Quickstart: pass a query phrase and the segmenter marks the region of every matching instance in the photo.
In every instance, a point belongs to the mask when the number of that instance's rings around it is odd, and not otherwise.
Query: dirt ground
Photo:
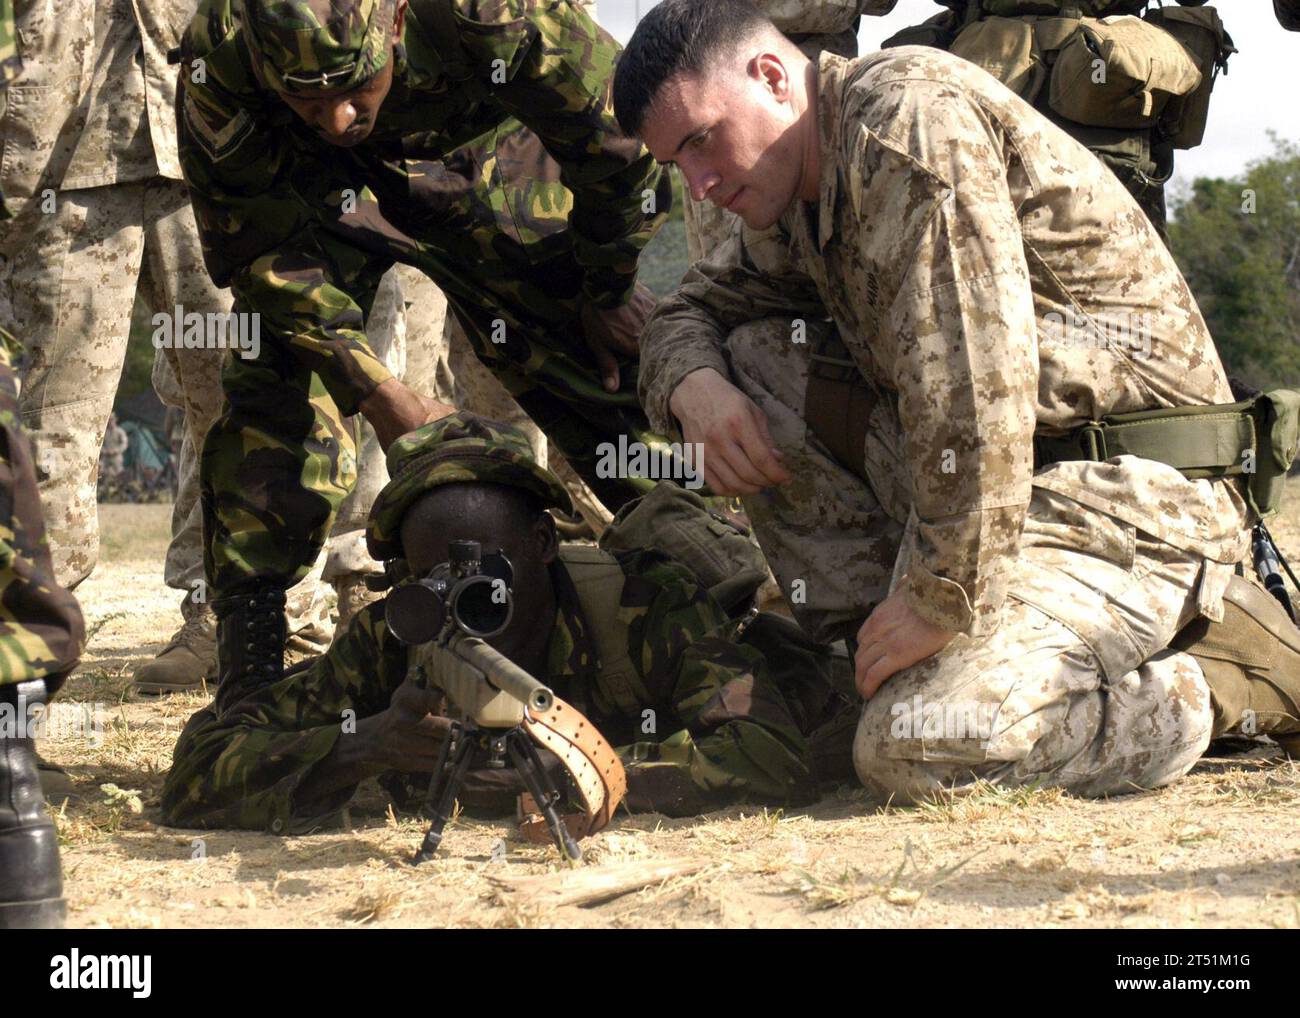
[[[439,858],[416,869],[406,862],[422,836],[422,822],[385,815],[373,794],[350,813],[350,829],[290,839],[248,832],[189,832],[159,826],[158,798],[176,734],[204,696],[139,701],[126,691],[132,669],[158,650],[179,621],[174,594],[160,582],[169,506],[101,506],[103,545],[99,569],[79,590],[91,636],[83,664],[60,697],[65,705],[101,705],[102,740],[57,730],[39,744],[43,756],[66,769],[71,788],[51,806],[61,835],[70,927],[610,926],[779,927],[1300,927],[1300,763],[1284,761],[1271,746],[1206,758],[1188,778],[1165,790],[1104,801],[1075,800],[1052,791],[985,792],[912,810],[885,806],[846,786],[811,809],[783,813],[739,807],[692,820],[626,815],[585,844],[585,870],[568,872],[553,849],[515,840],[510,823],[458,819],[449,826]],[[590,876],[589,866],[621,874],[635,864],[666,863],[674,875],[599,905],[575,906],[555,892]],[[1300,490],[1294,490],[1289,517],[1273,527],[1285,551],[1300,563]]]

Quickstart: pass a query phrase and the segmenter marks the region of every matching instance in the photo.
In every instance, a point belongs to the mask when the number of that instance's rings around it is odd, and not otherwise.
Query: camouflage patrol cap
[[[390,480],[376,498],[367,523],[367,548],[376,560],[403,557],[400,534],[402,520],[409,508],[425,493],[443,484],[468,482],[495,483],[521,488],[539,497],[544,508],[555,507],[571,513],[574,509],[565,488],[554,474],[537,463],[525,435],[516,428],[466,412],[458,412],[408,434],[391,445],[386,456]]]
[[[244,25],[250,49],[260,61],[259,70],[270,86],[281,92],[306,94],[326,90],[351,90],[381,70],[389,59],[396,0],[242,0]]]

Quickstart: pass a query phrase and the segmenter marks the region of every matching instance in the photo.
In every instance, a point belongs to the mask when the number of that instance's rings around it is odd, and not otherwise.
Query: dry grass
[[[415,868],[408,861],[426,826],[420,820],[393,813],[374,787],[362,791],[344,828],[288,840],[253,832],[172,830],[159,825],[158,800],[175,737],[205,695],[138,701],[128,691],[132,669],[159,649],[179,621],[175,595],[160,584],[168,506],[105,507],[103,563],[79,592],[93,635],[83,668],[68,682],[62,702],[99,705],[103,729],[97,744],[77,736],[42,742],[42,754],[67,770],[67,789],[52,804],[64,857],[71,926],[529,927],[748,926],[1229,926],[1300,927],[1300,766],[1265,748],[1204,761],[1188,778],[1165,790],[1098,802],[1080,801],[1050,789],[977,787],[910,807],[874,802],[859,788],[842,788],[806,811],[731,808],[696,820],[627,815],[583,845],[587,863],[600,866],[688,857],[707,861],[702,870],[592,907],[554,907],[495,894],[492,877],[559,876],[566,870],[552,849],[517,841],[509,824],[456,816],[437,859]],[[1300,561],[1300,503],[1272,528],[1285,549]]]

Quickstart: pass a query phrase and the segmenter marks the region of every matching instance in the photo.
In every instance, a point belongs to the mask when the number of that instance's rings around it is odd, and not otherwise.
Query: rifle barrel
[[[554,701],[554,695],[551,689],[480,639],[457,633],[448,644],[449,649],[468,664],[480,671],[491,685],[522,702],[535,714],[545,713],[551,709]]]

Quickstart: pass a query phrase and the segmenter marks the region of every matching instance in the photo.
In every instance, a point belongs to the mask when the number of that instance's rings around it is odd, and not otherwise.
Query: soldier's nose
[[[698,174],[688,177],[688,183],[692,198],[696,201],[704,201],[712,190],[716,188],[721,182],[721,175],[711,172]]]
[[[358,115],[356,109],[350,101],[343,101],[330,106],[319,121],[318,125],[323,131],[335,135],[341,135],[347,132],[357,120]]]

